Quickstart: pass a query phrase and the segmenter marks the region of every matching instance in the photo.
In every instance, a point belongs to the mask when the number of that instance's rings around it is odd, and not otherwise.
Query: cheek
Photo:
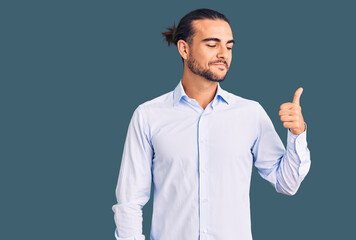
[[[229,59],[227,61],[228,66],[230,67],[232,60],[232,55],[230,55]]]
[[[214,60],[214,59],[211,55],[207,55],[207,54],[203,56],[201,57],[203,58],[201,58],[203,62],[206,66],[207,67],[209,67],[209,64],[213,62]]]
[[[199,55],[196,56],[200,58],[198,59],[202,59],[200,60],[207,65],[209,65],[209,63],[213,62],[215,58],[215,56],[213,52],[214,51],[201,51]]]

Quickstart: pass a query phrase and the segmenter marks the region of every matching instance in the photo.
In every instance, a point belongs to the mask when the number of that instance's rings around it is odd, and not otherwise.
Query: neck
[[[188,97],[196,100],[203,109],[205,109],[208,104],[212,101],[215,95],[217,90],[218,82],[216,82],[210,81],[189,71],[184,71],[182,79],[182,83],[184,90]]]

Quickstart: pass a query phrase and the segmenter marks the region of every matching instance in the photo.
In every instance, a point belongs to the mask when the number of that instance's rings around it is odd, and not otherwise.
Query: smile
[[[215,65],[221,68],[226,68],[226,65],[224,64],[212,64]]]

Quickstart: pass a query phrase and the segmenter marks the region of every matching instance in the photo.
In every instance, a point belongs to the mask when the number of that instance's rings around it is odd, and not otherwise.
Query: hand
[[[294,98],[292,103],[288,102],[281,105],[280,108],[279,115],[284,127],[289,128],[292,133],[296,135],[298,135],[304,132],[306,127],[305,126],[304,120],[301,112],[300,101],[300,97],[303,91],[303,88],[298,88],[294,94]]]

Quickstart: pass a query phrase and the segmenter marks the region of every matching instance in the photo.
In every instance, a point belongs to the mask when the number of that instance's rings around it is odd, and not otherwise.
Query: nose
[[[222,58],[226,60],[227,58],[228,60],[229,54],[228,49],[226,47],[222,46],[219,48],[219,50],[217,56],[218,58]]]

